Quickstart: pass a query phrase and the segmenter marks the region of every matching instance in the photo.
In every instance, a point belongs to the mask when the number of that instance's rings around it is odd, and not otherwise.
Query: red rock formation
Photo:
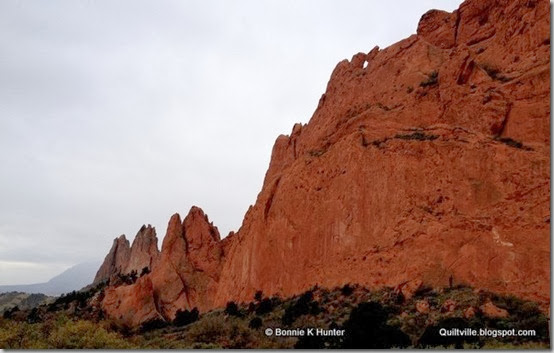
[[[114,240],[113,244],[103,263],[97,272],[93,283],[97,283],[103,280],[109,279],[113,275],[125,272],[129,263],[130,251],[129,241],[126,238],[124,234]]]
[[[162,245],[161,258],[153,265],[151,273],[140,278],[136,284],[113,287],[107,292],[103,304],[103,309],[112,317],[116,318],[122,323],[133,326],[136,319],[135,314],[128,314],[136,303],[142,303],[141,322],[160,317],[169,320],[174,319],[177,310],[191,309],[195,307],[201,310],[206,310],[212,308],[213,298],[219,278],[223,256],[223,249],[218,230],[208,219],[201,209],[193,207],[182,223],[179,214],[173,215],[169,222],[167,232]]]
[[[407,291],[413,282],[445,287],[452,281],[538,301],[549,306],[550,254],[550,4],[545,0],[467,0],[455,12],[431,11],[422,17],[416,34],[383,50],[377,48],[339,63],[333,72],[326,91],[308,125],[295,124],[290,136],[277,137],[263,187],[254,206],[248,210],[239,232],[222,241],[198,209],[193,209],[182,225],[177,214],[172,217],[164,243],[160,262],[151,275],[153,304],[164,318],[171,319],[177,309],[196,307],[202,310],[224,305],[228,300],[249,301],[256,291],[287,296],[304,291],[315,284],[330,287],[352,282],[371,287],[391,286]],[[108,292],[105,301],[112,303],[128,294],[134,302],[151,294],[136,285]],[[111,317],[121,317],[125,309],[106,310]]]
[[[140,275],[145,267],[151,270],[159,258],[159,251],[157,247],[157,239],[155,229],[150,225],[147,226],[143,225],[136,235],[131,248],[128,241],[123,234],[118,238],[114,239],[113,245],[96,275],[94,282],[95,283],[105,280],[116,274],[128,274],[134,272]]]
[[[545,1],[487,1],[465,1],[453,14],[433,10],[422,17],[417,34],[383,50],[375,49],[338,64],[309,124],[295,126],[291,135],[277,138],[263,188],[254,207],[250,209],[225,261],[215,304],[221,305],[231,298],[249,300],[256,290],[287,295],[300,292],[315,284],[330,286],[351,282],[371,286],[394,286],[416,278],[432,285],[447,285],[449,277],[479,287],[549,302],[550,162],[549,2]]]
[[[158,242],[155,229],[150,225],[147,226],[143,225],[137,234],[134,240],[130,250],[129,262],[126,268],[125,272],[130,273],[134,271],[139,275],[141,274],[144,268],[152,269],[159,259],[159,252],[157,244]]]

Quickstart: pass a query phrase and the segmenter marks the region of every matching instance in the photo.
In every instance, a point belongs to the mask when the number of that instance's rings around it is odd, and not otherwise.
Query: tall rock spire
[[[128,266],[131,252],[129,243],[124,234],[113,240],[113,244],[109,252],[105,258],[95,277],[94,282],[95,283],[108,279],[113,275],[125,272]]]
[[[129,261],[128,265],[126,269],[126,273],[130,273],[134,270],[139,276],[145,268],[151,271],[158,261],[160,255],[157,244],[158,242],[155,229],[150,225],[143,225],[136,235],[131,247]]]

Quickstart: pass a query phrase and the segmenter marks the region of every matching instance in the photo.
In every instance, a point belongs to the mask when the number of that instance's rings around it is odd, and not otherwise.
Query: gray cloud
[[[360,51],[367,52],[376,45],[383,47],[414,33],[420,16],[430,8],[455,9],[461,1],[301,1],[129,1],[9,0],[0,2],[0,242],[0,284],[46,280],[65,266],[105,256],[113,238],[124,232],[131,239],[144,222],[155,225],[161,240],[170,215],[176,211],[184,215],[192,205],[200,205],[224,234],[238,228],[249,205],[254,203],[262,183],[275,137],[282,133],[289,133],[294,123],[308,121],[336,63]]]

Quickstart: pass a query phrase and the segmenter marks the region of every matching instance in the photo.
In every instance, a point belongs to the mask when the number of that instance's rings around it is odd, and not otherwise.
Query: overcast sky
[[[0,1],[0,284],[18,284],[45,281],[70,266],[88,260],[103,259],[116,236],[125,233],[130,241],[144,222],[156,226],[160,245],[170,216],[177,211],[184,217],[192,205],[200,206],[224,235],[239,228],[248,206],[254,203],[261,186],[275,138],[280,134],[289,134],[295,122],[308,123],[336,63],[358,52],[367,52],[377,45],[383,48],[416,32],[419,17],[431,7],[453,11],[461,1],[376,1],[268,0],[236,1],[57,1]]]

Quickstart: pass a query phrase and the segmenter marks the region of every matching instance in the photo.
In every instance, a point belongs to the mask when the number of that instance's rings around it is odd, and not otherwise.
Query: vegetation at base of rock
[[[10,318],[0,319],[0,347],[12,349],[81,348],[140,348],[144,349],[195,348],[344,348],[491,348],[549,348],[549,320],[535,303],[510,296],[481,291],[462,285],[443,288],[434,288],[422,285],[408,298],[397,289],[387,288],[372,291],[352,283],[332,289],[315,287],[299,295],[284,299],[264,296],[260,291],[250,303],[229,302],[225,308],[201,314],[195,309],[178,311],[174,321],[154,320],[144,324],[138,330],[122,327],[98,314],[88,319],[83,319],[91,307],[95,297],[102,295],[102,288],[91,290],[84,308],[79,308],[83,295],[69,294],[49,312],[46,304],[31,310],[15,310]],[[535,336],[505,337],[446,337],[439,334],[439,328],[473,328],[535,330]],[[301,328],[345,329],[345,336],[319,336],[285,337],[265,336],[264,329],[277,327],[286,329]],[[488,302],[508,312],[508,317],[488,317],[479,307]],[[418,310],[417,303],[426,303],[427,310]],[[474,315],[467,315],[470,308]]]
[[[261,291],[256,291],[255,295],[254,296],[254,300],[259,302],[260,301],[263,299],[263,292]]]
[[[198,320],[199,316],[199,312],[197,308],[193,308],[191,311],[187,310],[178,310],[176,314],[175,318],[173,321],[173,325],[178,326],[185,326],[194,322]]]
[[[239,310],[238,305],[234,302],[230,301],[232,302],[228,302],[226,306],[225,313],[232,316],[236,316],[238,317],[242,316],[242,315]]]
[[[310,313],[314,315],[319,314],[320,310],[318,301],[312,301],[313,295],[312,291],[307,291],[291,304],[287,306],[281,320],[284,325],[290,325],[299,317],[306,314]]]
[[[363,349],[404,348],[410,346],[411,342],[409,337],[397,327],[389,325],[387,322],[389,318],[394,311],[391,312],[391,308],[384,306],[377,302],[372,301],[361,303],[353,309],[348,319],[343,326],[345,330],[346,334],[341,348]]]
[[[351,287],[348,283],[341,288],[341,294],[345,296],[349,296],[353,293],[354,289],[355,288]]]
[[[257,329],[261,327],[263,323],[262,319],[259,317],[255,317],[250,321],[249,326],[249,327],[253,329]]]

